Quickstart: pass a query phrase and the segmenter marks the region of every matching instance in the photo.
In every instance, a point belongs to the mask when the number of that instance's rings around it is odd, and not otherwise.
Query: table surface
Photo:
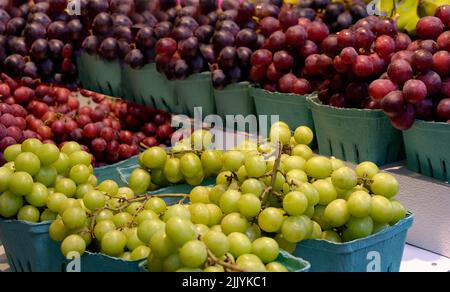
[[[401,272],[450,272],[450,259],[425,250],[409,245],[405,246],[401,268]],[[6,256],[4,252],[3,246],[0,246],[0,272],[8,272],[8,266]]]

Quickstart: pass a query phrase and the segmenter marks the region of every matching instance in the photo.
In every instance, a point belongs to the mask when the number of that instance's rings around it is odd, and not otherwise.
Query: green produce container
[[[323,240],[306,240],[299,243],[294,253],[295,256],[303,258],[311,263],[311,272],[367,272],[371,271],[382,272],[399,272],[406,238],[407,230],[412,226],[413,220],[413,214],[408,214],[406,218],[400,221],[396,224],[368,237],[344,243],[335,243]]]
[[[328,156],[334,156],[349,162],[358,163],[365,161],[371,161],[379,165],[383,165],[401,160],[403,152],[403,141],[401,132],[393,128],[389,120],[381,110],[353,109],[338,108],[322,104],[315,96],[308,99],[313,114],[315,129],[315,133],[317,137],[320,154]]]
[[[191,117],[194,117],[194,108],[200,107],[202,112],[201,117],[198,112],[196,116],[203,118],[208,115],[215,114],[216,110],[215,102],[213,94],[213,89],[210,72],[202,72],[204,73],[194,74],[183,80],[177,80],[176,85],[176,92],[179,101],[182,107],[182,111]]]
[[[112,96],[119,97],[122,95],[122,71],[120,61],[114,61],[110,62],[102,59],[98,56],[90,55],[86,53],[82,53],[77,59],[77,66],[79,78],[81,83],[84,88]]]
[[[125,98],[136,103],[141,104],[169,112],[178,113],[181,111],[181,105],[179,105],[178,99],[175,93],[175,81],[170,81],[162,74],[158,72],[154,63],[146,65],[142,68],[137,70],[133,69],[128,66],[123,66],[122,76],[123,92]]]
[[[313,118],[307,103],[307,98],[311,96],[315,96],[315,94],[309,95],[300,95],[267,91],[263,89],[255,87],[251,87],[251,95],[254,99],[256,107],[256,112],[258,116],[262,115],[266,115],[269,123],[269,129],[270,127],[271,115],[279,115],[279,120],[288,124],[291,130],[295,130],[298,126],[307,126],[312,129],[314,128]]]
[[[289,253],[283,250],[280,250],[280,253],[276,261],[282,264],[287,268],[289,272],[309,272],[311,268],[311,266],[309,262],[301,258],[296,257]],[[147,265],[147,261],[144,261],[140,263],[140,271],[143,272],[148,272]]]
[[[127,186],[127,179],[124,178],[122,172],[126,173],[131,174],[132,170],[138,167],[138,161],[139,155],[134,156],[128,159],[114,164],[101,167],[94,168],[94,175],[96,176],[99,183],[105,180],[112,180],[116,182],[120,186]]]
[[[250,94],[249,89],[249,82],[243,82],[231,84],[222,89],[214,89],[214,95],[217,109],[217,113],[223,118],[227,115],[241,115],[245,117],[251,115],[255,115],[256,113],[254,101]],[[224,123],[227,121],[224,119]]]
[[[126,261],[119,258],[111,257],[107,255],[99,253],[86,252],[81,256],[79,264],[80,272],[140,272],[139,263],[142,261]],[[69,260],[65,260],[65,266],[64,271],[71,268]]]
[[[429,122],[418,120],[416,120],[412,128],[403,132],[408,168],[413,171],[420,173],[426,176],[433,177],[439,180],[450,182],[450,123]]]
[[[64,258],[60,251],[60,243],[52,240],[49,235],[48,230],[51,222],[44,222],[36,224],[17,220],[8,220],[0,219],[0,239],[3,244],[11,271],[16,272],[60,272],[64,271]]]

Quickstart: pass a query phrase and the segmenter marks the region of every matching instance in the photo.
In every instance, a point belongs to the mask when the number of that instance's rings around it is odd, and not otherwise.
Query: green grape
[[[269,157],[267,161],[266,162],[266,172],[271,172],[273,170],[275,162],[275,157]]]
[[[11,193],[18,196],[24,196],[28,194],[32,191],[34,183],[33,184],[33,179],[30,174],[27,173],[27,172],[19,171],[14,173],[9,177],[8,184],[8,188]]]
[[[76,192],[77,188],[77,187],[74,181],[70,179],[66,178],[62,178],[62,179],[57,180],[55,184],[55,192],[57,192],[65,194],[69,198],[74,196]]]
[[[132,223],[133,219],[133,216],[130,214],[125,212],[121,212],[116,214],[115,214],[112,219],[117,228],[125,227],[126,226]]]
[[[307,145],[311,143],[314,137],[313,131],[308,127],[306,126],[300,126],[295,130],[294,135],[295,140],[298,144],[302,144]]]
[[[407,212],[405,208],[399,201],[393,200],[392,199],[391,203],[393,211],[393,217],[389,223],[389,224],[393,225],[397,223],[399,221],[405,218]]]
[[[209,188],[204,186],[198,186],[194,188],[193,188],[189,196],[191,202],[194,203],[206,203],[204,204],[210,203],[209,196]]]
[[[313,220],[319,224],[323,231],[324,230],[328,230],[332,228],[326,220],[325,221],[324,214],[326,206],[316,206],[314,210],[314,216],[313,214],[312,220]]]
[[[220,198],[225,191],[227,190],[227,186],[222,184],[218,184],[220,185],[216,185],[209,190],[209,201],[215,204],[219,204]]]
[[[198,236],[203,237],[203,235],[207,233],[210,230],[209,227],[203,224],[195,224],[195,230]]]
[[[33,138],[28,139],[24,140],[21,146],[22,150],[22,152],[29,152],[34,153],[36,154],[39,150],[39,149],[42,144],[42,143],[39,139]]]
[[[96,187],[98,182],[97,178],[95,177],[97,176],[91,175],[88,180],[88,183],[92,185],[94,187]]]
[[[186,219],[175,217],[171,217],[166,223],[165,227],[165,231],[170,240],[175,244],[179,246],[183,245],[187,242],[195,239],[197,235],[195,231],[195,227],[193,223]]]
[[[58,174],[56,169],[52,166],[42,166],[39,171],[35,176],[35,181],[41,183],[45,186],[48,187],[54,184],[56,180],[56,178]]]
[[[230,150],[232,151],[225,152],[223,156],[223,165],[226,170],[231,171],[238,171],[240,167],[244,164],[245,155],[241,152],[236,150]]]
[[[370,215],[375,222],[382,223],[388,223],[393,219],[394,213],[394,212],[391,201],[389,201],[386,197],[377,195],[373,195],[372,198]]]
[[[325,209],[324,216],[325,220],[333,227],[340,227],[344,225],[349,219],[350,218],[350,214],[349,209],[345,200],[341,199],[339,199],[332,201]]]
[[[351,241],[357,239],[366,237],[372,234],[373,230],[373,222],[372,218],[368,216],[369,217],[361,218],[350,218],[350,219],[346,225],[347,228],[344,231],[342,236],[344,241],[346,242]]]
[[[261,202],[259,198],[253,194],[243,194],[239,199],[237,203],[238,209],[241,214],[249,218],[257,216],[260,213],[261,209]]]
[[[66,195],[65,195],[61,193],[54,192],[54,193],[49,194],[47,198],[47,207],[53,212],[57,213],[61,213],[61,206],[63,202],[67,199]]]
[[[117,197],[122,198],[124,198],[130,200],[136,197],[132,189],[127,187],[120,187],[117,192]]]
[[[18,197],[7,191],[0,195],[0,215],[6,218],[9,218],[15,216],[24,203],[22,197]]]
[[[215,225],[211,227],[210,230],[219,231],[219,232],[223,232],[221,226],[222,225]]]
[[[305,166],[306,162],[302,157],[298,156],[288,156],[283,162],[283,169],[286,173],[291,171],[294,170],[303,170]]]
[[[33,187],[31,192],[25,196],[26,201],[32,205],[36,207],[42,207],[46,206],[48,194],[48,192],[47,187],[40,183],[35,183],[34,182]]]
[[[219,224],[220,224],[221,221],[223,216],[223,212],[222,211],[217,205],[213,204],[207,204],[206,207],[208,208],[209,212],[209,220],[208,224],[204,224],[208,226],[213,226]]]
[[[8,185],[9,179],[14,172],[14,171],[11,170],[5,167],[0,167],[0,194],[8,189]]]
[[[312,228],[313,226],[312,232],[309,238],[312,239],[319,239],[321,238],[322,230],[320,226],[317,222],[313,221],[311,221],[312,223]]]
[[[13,144],[15,145],[11,145],[6,148],[3,153],[5,159],[9,162],[15,161],[16,157],[22,152],[22,148],[20,144]],[[27,152],[29,152],[28,150]]]
[[[288,193],[284,198],[283,201],[283,209],[290,215],[301,215],[305,212],[308,207],[308,199],[303,193],[296,191]]]
[[[139,212],[135,219],[135,221],[138,225],[143,222],[147,220],[154,220],[159,219],[159,217],[154,211],[150,210],[143,210]]]
[[[316,188],[311,184],[306,182],[304,183],[300,183],[297,187],[296,185],[295,190],[300,192],[304,194],[307,197],[309,206],[315,206],[319,203],[320,199],[320,195]]]
[[[321,179],[316,181],[312,184],[314,188],[318,191],[319,195],[319,205],[327,205],[333,201],[336,200],[337,196],[337,192],[332,183],[326,180]]]
[[[8,169],[13,172],[15,171],[14,162],[8,162],[6,163],[1,167],[7,168],[5,169]]]
[[[154,256],[160,258],[165,258],[176,251],[176,247],[175,243],[173,243],[167,235],[164,230],[158,230],[151,238],[150,243],[150,247]]]
[[[259,214],[258,219],[258,224],[263,231],[268,232],[277,232],[282,226],[284,219],[284,213],[281,209],[270,207],[265,209]]]
[[[76,152],[72,152],[69,156],[69,167],[67,168],[70,168],[78,164],[83,164],[87,166],[90,166],[91,164],[91,158],[90,154],[84,151],[74,151]]]
[[[53,144],[43,144],[39,149],[37,153],[35,154],[37,154],[42,165],[47,166],[48,166],[56,162],[59,158],[60,151],[59,150],[57,146]]]
[[[233,190],[226,190],[228,191],[224,192],[220,198],[219,203],[220,208],[221,208],[224,213],[224,214],[228,214],[239,211],[238,206],[238,202],[241,197],[241,193],[239,191]]]
[[[140,240],[146,244],[150,244],[149,243],[153,235],[157,232],[165,229],[165,223],[158,219],[154,219],[156,220],[147,220],[140,223],[138,227],[137,233]]]
[[[229,252],[236,258],[240,256],[241,255],[251,253],[251,251],[252,245],[250,240],[245,234],[238,232],[234,232],[228,235],[229,247]]]
[[[79,202],[75,199],[71,198],[67,198],[61,202],[61,204],[59,208],[60,212],[59,213],[61,216],[64,212],[64,211],[70,208],[82,208],[82,207]]]
[[[212,140],[213,138],[210,132],[202,129],[193,132],[190,138],[190,143],[194,146],[194,150],[202,150],[207,148],[212,144]]]
[[[281,264],[277,262],[274,262],[267,264],[266,267],[267,272],[289,272],[287,268]]]
[[[252,178],[251,178],[244,181],[241,186],[241,189],[243,193],[250,193],[255,195],[259,198],[262,194],[264,190],[264,186],[263,185],[259,180]]]
[[[266,272],[266,269],[264,265],[260,259],[255,255],[251,254],[244,254],[240,256],[236,259],[236,264],[246,272]]]
[[[162,169],[153,169],[151,172],[151,179],[152,183],[158,186],[163,187],[169,185],[170,182],[165,177]]]
[[[192,177],[188,177],[185,179],[187,183],[191,186],[196,186],[200,185],[203,181],[205,177],[204,171],[200,169],[200,170],[196,176]]]
[[[202,153],[201,158],[202,165],[204,169],[207,173],[216,174],[218,174],[222,168],[222,159],[223,153],[217,150],[207,150]]]
[[[247,229],[245,233],[250,240],[252,241],[256,240],[256,239],[261,237],[261,230],[257,224],[253,223]]]
[[[58,218],[50,224],[49,229],[49,234],[51,239],[55,241],[61,241],[65,239],[69,233],[69,231],[65,226],[62,220]]]
[[[282,233],[284,239],[292,243],[296,243],[305,239],[308,238],[308,228],[306,225],[304,220],[298,216],[291,216],[286,219],[283,223],[282,227],[281,228],[281,235]]]
[[[125,234],[122,232],[118,230],[113,230],[106,232],[103,236],[101,240],[101,249],[104,254],[111,256],[117,256],[123,253],[127,242],[127,238]]]
[[[310,218],[312,218],[314,214],[315,208],[316,207],[310,206],[305,210],[304,215]]]
[[[64,256],[66,257],[68,256],[70,252],[74,252],[79,253],[77,254],[81,256],[84,253],[86,249],[86,245],[85,240],[80,236],[75,234],[71,234],[73,235],[70,235],[62,241],[61,247],[61,251]]]
[[[249,175],[248,174],[244,165],[242,165],[236,173],[237,177],[239,183],[241,183],[246,179],[247,179]]]
[[[270,130],[270,138],[271,142],[276,143],[274,142],[279,142],[283,145],[289,145],[291,137],[292,137],[290,129],[288,127],[277,125],[273,125]]]
[[[139,247],[140,246],[145,246],[145,242],[144,244],[139,238],[137,234],[137,228],[135,227],[133,228],[131,228],[125,231],[125,234],[127,238],[127,242],[126,245],[128,249],[128,250],[132,251]],[[148,256],[147,254],[146,258]]]
[[[389,227],[389,224],[385,223],[380,223],[374,222],[373,230],[373,234],[375,234],[384,230]]]
[[[69,173],[69,178],[71,179],[78,185],[87,183],[88,180],[91,174],[89,167],[85,166],[87,165],[80,164],[72,167]]]
[[[337,232],[330,230],[325,230],[327,231],[323,231],[320,238],[323,240],[324,240],[336,243],[342,243],[342,240],[340,236]]]
[[[26,205],[21,208],[20,209],[17,216],[18,220],[32,222],[32,223],[36,223],[39,222],[40,214],[39,210],[35,207],[30,205]]]
[[[371,179],[380,171],[378,167],[375,163],[367,161],[359,164],[355,169],[356,174],[359,178],[370,179]]]
[[[129,252],[124,252],[119,258],[125,261],[132,261],[131,258],[131,253]]]
[[[168,208],[163,217],[163,221],[167,222],[170,218],[175,217],[183,218],[184,219],[191,220],[191,217],[190,212],[187,205],[183,205],[178,204],[168,207]]]
[[[85,193],[85,194],[82,200],[83,200],[84,206],[88,209],[92,211],[94,211],[98,209],[103,207],[106,203],[107,197],[101,192],[96,190],[92,190]]]
[[[115,181],[111,180],[106,180],[102,182],[101,182],[99,186],[97,188],[99,191],[104,192],[108,194],[113,197],[116,197],[118,193],[119,186],[118,185]]]
[[[41,213],[40,220],[41,222],[52,221],[54,221],[56,218],[58,214],[53,212],[48,209],[46,209]]]
[[[306,161],[313,157],[314,155],[314,154],[310,147],[300,144],[294,147],[292,151],[292,155],[301,157]]]
[[[399,184],[395,177],[390,174],[386,173],[376,173],[372,178],[372,182],[370,186],[371,191],[376,195],[385,196],[383,197],[389,198],[388,199],[393,197],[398,193],[399,189]]]
[[[293,169],[286,173],[286,175],[287,181],[291,183],[293,180],[298,185],[301,183],[306,183],[308,182],[308,178],[305,172],[299,169]]]
[[[206,245],[209,250],[216,256],[220,258],[221,257],[225,255],[229,250],[229,241],[228,237],[224,234],[220,232],[214,231],[208,231],[203,237],[202,235],[202,240]]]
[[[238,232],[245,233],[248,227],[248,222],[244,216],[243,216],[239,213],[230,213],[223,218],[221,223],[221,227],[224,233],[227,235],[234,232]]]
[[[66,142],[61,149],[61,152],[67,155],[69,155],[77,151],[81,151],[81,146],[76,142]]]
[[[96,222],[97,224],[101,222],[106,220],[110,220],[112,221],[114,215],[113,211],[106,209],[104,209],[97,213],[96,220]]]
[[[279,246],[277,242],[273,239],[268,237],[263,237],[256,239],[252,244],[252,254],[253,254],[259,257],[263,263],[269,263],[273,261],[278,257],[279,251]]]
[[[306,162],[305,166],[305,170],[308,175],[309,176],[318,179],[324,179],[330,176],[332,172],[332,166],[330,160],[328,158],[320,156],[316,156],[311,158]]]
[[[223,171],[218,174],[216,178],[216,185],[229,185],[229,178],[232,177],[232,172],[230,171]]]
[[[94,187],[91,185],[87,183],[86,184],[82,184],[77,186],[77,191],[76,189],[75,197],[78,199],[83,199],[83,198],[85,195],[87,193],[94,190]]]
[[[165,164],[164,163],[163,173],[164,175],[170,183],[177,183],[181,182],[184,178],[184,177],[181,171],[181,164],[180,159],[176,158],[168,158]]]
[[[100,241],[101,241],[104,235],[108,232],[116,229],[116,227],[113,221],[106,219],[107,220],[103,220],[97,223],[94,228],[94,234],[96,239]]]
[[[126,207],[125,211],[130,214],[134,216],[135,215],[141,210],[143,209],[143,204],[139,202],[132,202],[132,203],[127,206],[129,207]]]
[[[82,209],[78,207],[73,207],[75,208],[69,208],[64,211],[62,215],[62,219],[65,226],[70,229],[75,229],[83,227],[85,225],[87,218],[86,212]]]
[[[136,193],[141,194],[146,193],[150,185],[151,179],[151,177],[149,173],[143,169],[135,169],[131,174],[129,180],[129,185],[132,190]]]
[[[284,176],[281,173],[277,172],[275,180],[274,189],[274,191],[281,191],[286,181]],[[273,179],[269,176],[262,178],[263,183],[267,186],[271,185],[271,180]]]
[[[224,268],[221,266],[210,266],[206,268],[202,271],[205,272],[209,272],[207,273],[216,272],[225,272]]]
[[[60,153],[59,156],[58,160],[51,165],[51,166],[55,168],[58,174],[63,175],[67,174],[69,172],[70,168],[70,160],[69,156],[64,153]]]
[[[357,177],[355,171],[347,167],[342,167],[332,172],[331,177],[333,185],[339,188],[344,189],[349,189],[355,187],[357,184]]]
[[[198,176],[199,172],[203,172],[202,165],[201,161],[199,157],[193,153],[186,153],[180,160],[181,171],[186,178],[192,178]]]
[[[144,209],[153,211],[157,214],[159,215],[165,212],[167,208],[167,206],[164,200],[160,198],[156,197],[151,197],[144,205]]]
[[[331,157],[330,159],[332,166],[333,171],[335,171],[340,168],[345,167],[345,165],[343,161],[334,157]]]
[[[163,260],[162,267],[162,271],[165,272],[174,272],[182,268],[183,268],[183,263],[182,263],[179,255],[177,254],[172,254]]]
[[[195,203],[191,205],[190,204],[189,208],[191,215],[191,219],[193,223],[198,224],[202,224],[206,225],[210,223],[211,221],[211,217],[209,209],[206,204],[200,203]]]
[[[207,249],[204,243],[198,240],[191,240],[183,245],[179,252],[180,259],[184,266],[192,268],[197,268],[203,265],[206,261],[208,257]]]
[[[239,185],[239,183],[238,182],[233,180],[231,184],[228,186],[228,190],[233,190],[238,191],[240,190]]]
[[[371,208],[371,197],[367,192],[361,191],[356,191],[351,194],[348,198],[347,202],[348,208],[350,213],[353,217],[362,218],[369,216]]]
[[[254,155],[256,156],[252,156],[245,159],[245,164],[244,162],[246,172],[249,177],[253,177],[257,178],[262,176],[265,174],[266,170],[266,163],[263,157],[259,155]]]

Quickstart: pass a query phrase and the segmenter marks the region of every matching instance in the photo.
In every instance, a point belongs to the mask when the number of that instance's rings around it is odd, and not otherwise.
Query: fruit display
[[[116,99],[108,98],[104,95],[84,90],[80,92],[91,100],[89,105],[80,105],[80,101],[71,91],[66,88],[42,84],[36,87],[28,87],[16,82],[3,73],[0,85],[0,151],[0,165],[5,164],[4,151],[9,146],[17,143],[21,143],[28,138],[36,138],[46,143],[61,145],[69,141],[75,141],[81,143],[84,149],[92,153],[95,167],[117,162],[138,154],[140,143],[147,146],[170,145],[170,140],[173,131],[170,122],[172,117],[168,113]]]

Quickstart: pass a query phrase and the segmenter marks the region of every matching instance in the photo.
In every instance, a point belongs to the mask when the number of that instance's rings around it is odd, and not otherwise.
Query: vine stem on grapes
[[[262,196],[262,205],[266,205],[268,198],[272,195],[274,191],[277,174],[278,174],[281,162],[281,158],[283,147],[281,143],[277,142],[276,156],[276,160],[275,160],[273,169],[271,175],[271,185],[265,189],[265,190]]]
[[[209,259],[215,264],[218,264],[230,270],[238,272],[245,272],[245,271],[236,265],[231,264],[217,258],[212,252],[212,251],[207,248],[207,251]]]

